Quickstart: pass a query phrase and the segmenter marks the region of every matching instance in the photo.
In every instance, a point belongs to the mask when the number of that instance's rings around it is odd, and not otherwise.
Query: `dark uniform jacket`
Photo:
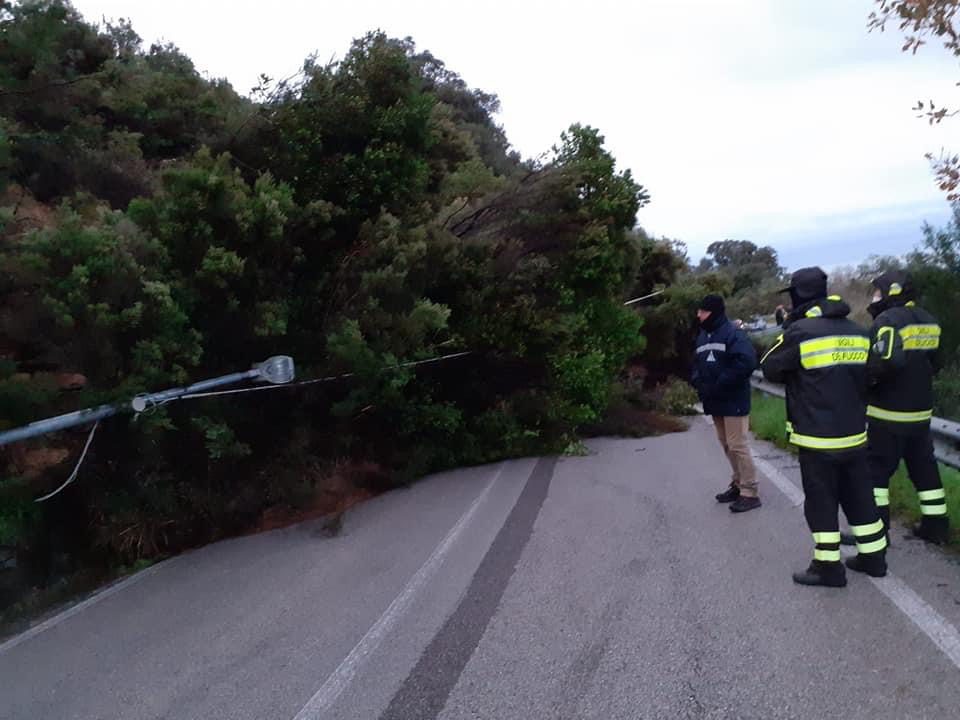
[[[933,394],[932,381],[937,365],[941,328],[933,316],[910,301],[899,304],[894,299],[890,307],[877,315],[871,331],[872,341],[869,363],[870,383],[867,414],[871,422],[881,422],[895,432],[926,431],[932,416]]]
[[[838,296],[811,301],[792,311],[778,340],[760,362],[765,378],[786,385],[787,429],[789,441],[803,448],[824,451],[848,450],[863,446],[867,443],[866,422],[867,366],[870,343],[868,331],[847,318],[851,308]]]
[[[727,318],[720,315],[700,330],[696,344],[696,354],[692,379],[692,383],[697,390],[706,415],[733,417],[749,415],[751,394],[750,378],[757,365],[755,349],[743,331],[737,330]]]

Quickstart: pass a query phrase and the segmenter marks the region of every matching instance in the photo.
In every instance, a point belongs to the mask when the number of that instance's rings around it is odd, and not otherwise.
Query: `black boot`
[[[715,496],[716,500],[721,503],[728,503],[733,502],[740,497],[740,489],[732,483],[726,490],[720,493]]]
[[[729,508],[732,513],[741,513],[761,507],[761,501],[756,497],[740,496],[736,501],[731,504]]]
[[[949,519],[945,516],[924,516],[919,524],[913,527],[912,534],[916,537],[936,545],[941,545],[946,543],[949,538]]]
[[[872,577],[884,577],[887,573],[887,566],[884,552],[877,552],[864,555],[861,554],[845,559],[846,566],[853,571],[864,573]]]
[[[802,572],[793,573],[793,581],[798,584],[813,586],[844,587],[847,583],[844,569],[840,562],[828,562],[813,560],[808,568]]]

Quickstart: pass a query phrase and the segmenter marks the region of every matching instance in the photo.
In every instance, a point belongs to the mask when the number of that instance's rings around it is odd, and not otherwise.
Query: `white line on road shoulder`
[[[885,578],[869,578],[874,585],[920,628],[931,640],[956,666],[960,669],[960,634],[957,629],[905,583],[894,575],[889,573]]]
[[[454,543],[470,522],[473,516],[504,471],[502,464],[494,477],[449,532],[386,610],[313,696],[297,714],[293,720],[312,720],[318,717],[336,701],[357,673],[364,662],[377,648],[391,629],[408,609],[418,592],[438,569]]]
[[[803,504],[804,500],[804,493],[781,472],[768,462],[753,454],[754,463],[768,478],[789,499],[794,506],[799,506]]]
[[[960,632],[920,596],[898,577],[889,572],[885,578],[868,578],[878,590],[882,593],[940,649],[956,667],[960,669]],[[764,474],[796,505],[803,504],[803,492],[783,474],[767,462],[754,456],[755,462]]]
[[[168,564],[173,560],[168,560],[149,567],[97,593],[83,601],[67,609],[15,636],[0,644],[0,654],[5,653],[32,638],[52,628],[89,607],[139,582],[159,570],[161,566]]]

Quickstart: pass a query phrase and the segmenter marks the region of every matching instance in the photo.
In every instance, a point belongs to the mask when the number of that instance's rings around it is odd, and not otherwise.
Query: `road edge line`
[[[880,578],[868,577],[872,584],[950,660],[960,670],[960,632],[945,618],[902,580],[888,571],[886,577]],[[754,456],[755,465],[797,506],[803,503],[803,492],[782,473],[766,461]]]
[[[0,644],[0,655],[14,648],[40,634],[58,625],[82,611],[135,584],[150,576],[169,563],[172,559],[157,563],[97,592],[86,599],[60,612]]]
[[[411,578],[389,606],[315,693],[295,716],[293,720],[313,720],[335,703],[359,671],[363,663],[379,646],[387,634],[409,608],[418,593],[443,562],[454,543],[467,527],[480,506],[505,471],[505,464],[501,466],[486,487],[463,514],[424,563]]]

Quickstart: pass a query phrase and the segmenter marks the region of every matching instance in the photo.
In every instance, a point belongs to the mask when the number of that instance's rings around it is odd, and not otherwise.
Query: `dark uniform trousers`
[[[855,537],[859,553],[865,556],[874,556],[885,551],[887,545],[884,530],[873,495],[869,474],[866,448],[829,452],[800,448],[799,455],[805,500],[804,512],[815,542],[814,559],[822,563],[840,563],[840,541],[838,508],[842,507]]]
[[[905,461],[909,476],[917,491],[925,522],[946,522],[947,514],[946,498],[934,452],[929,424],[903,432],[893,432],[884,423],[870,421],[868,434],[869,444],[868,465],[876,502],[882,519],[888,529],[890,520],[889,499],[889,480],[898,468],[901,459]]]

